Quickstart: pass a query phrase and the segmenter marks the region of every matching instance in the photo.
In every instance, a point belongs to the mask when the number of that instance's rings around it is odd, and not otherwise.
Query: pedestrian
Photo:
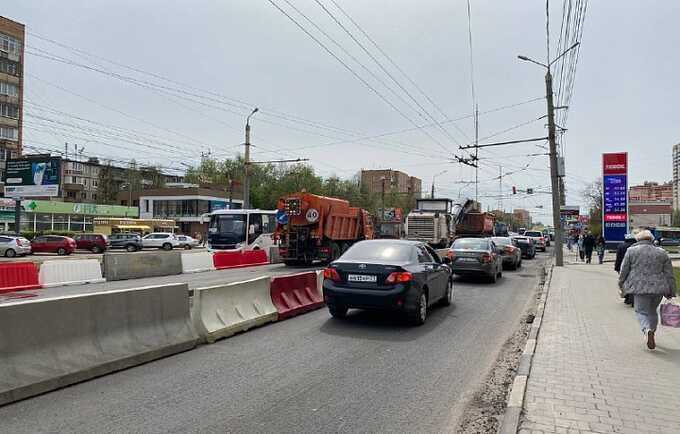
[[[585,259],[584,241],[584,237],[581,233],[578,238],[577,243],[578,251],[580,260],[583,262]]]
[[[592,235],[589,231],[585,237],[584,236],[583,244],[585,251],[586,261],[587,265],[591,263],[593,251],[596,243],[596,241],[593,235]]]
[[[638,243],[628,248],[623,260],[619,277],[619,286],[626,294],[633,294],[635,312],[647,345],[650,350],[655,348],[655,334],[658,323],[658,316],[657,309],[664,296],[669,299],[675,296],[676,286],[671,260],[667,252],[653,245],[654,235],[648,230],[642,230],[635,237]]]
[[[624,238],[624,242],[620,243],[617,248],[615,264],[614,268],[617,273],[620,273],[622,263],[628,248],[632,246],[636,242],[635,237],[631,234],[626,234]],[[624,299],[625,304],[629,305],[632,307],[634,303],[632,294],[626,294],[622,293],[622,296]]]
[[[604,237],[600,234],[597,238],[596,245],[596,249],[598,256],[598,260],[599,264],[603,264],[604,257],[606,245]]]
[[[567,247],[570,252],[572,251],[573,241],[573,237],[570,235],[568,235],[567,238]]]

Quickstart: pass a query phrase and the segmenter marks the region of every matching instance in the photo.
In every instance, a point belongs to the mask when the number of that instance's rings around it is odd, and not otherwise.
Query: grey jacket
[[[667,253],[662,249],[654,246],[651,241],[643,240],[631,246],[625,253],[619,277],[619,287],[627,294],[650,294],[671,296],[675,294],[676,283],[673,273],[672,263]]]

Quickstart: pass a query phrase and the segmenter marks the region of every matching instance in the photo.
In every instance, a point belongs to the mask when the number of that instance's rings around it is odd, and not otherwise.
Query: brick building
[[[673,183],[671,182],[660,184],[656,182],[650,182],[646,181],[641,185],[633,186],[629,187],[629,201],[642,201],[646,202],[651,201],[673,201]]]
[[[513,209],[513,216],[518,226],[526,228],[530,228],[532,221],[531,216],[529,211],[524,209]]]
[[[383,188],[383,181],[385,184],[385,191],[412,195],[416,198],[420,198],[422,190],[422,180],[416,177],[412,177],[405,173],[400,171],[389,169],[382,169],[378,170],[361,170],[361,182],[362,186],[366,187],[369,193],[381,193]]]
[[[24,25],[0,16],[0,183],[3,178],[7,159],[21,155],[23,135],[22,129],[23,121],[23,86],[24,44],[25,30]]]
[[[664,201],[630,201],[628,207],[630,228],[646,227],[671,226],[672,222],[672,198]]]

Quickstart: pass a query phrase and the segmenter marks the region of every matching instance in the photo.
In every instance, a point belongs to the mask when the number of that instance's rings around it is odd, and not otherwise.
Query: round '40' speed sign
[[[306,220],[311,223],[315,223],[319,218],[319,211],[313,208],[310,208],[306,213]]]

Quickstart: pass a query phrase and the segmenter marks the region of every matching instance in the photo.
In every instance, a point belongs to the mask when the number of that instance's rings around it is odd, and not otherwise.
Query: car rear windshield
[[[340,260],[365,261],[377,261],[406,262],[412,260],[413,246],[407,244],[380,242],[373,242],[367,241],[355,244],[342,255]]]
[[[484,250],[488,249],[488,241],[485,239],[481,239],[470,238],[466,239],[459,239],[453,242],[452,248],[458,250]]]
[[[501,246],[512,245],[512,241],[510,238],[502,237],[495,237],[491,239],[495,244]]]
[[[542,232],[534,231],[527,231],[526,233],[525,231],[525,236],[536,237],[542,237],[543,235],[543,233]]]

